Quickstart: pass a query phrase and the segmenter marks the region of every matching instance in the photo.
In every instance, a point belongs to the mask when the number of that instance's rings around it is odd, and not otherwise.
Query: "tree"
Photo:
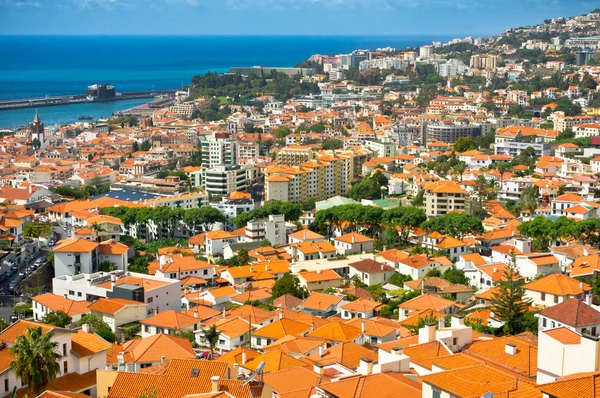
[[[276,138],[281,139],[282,139],[289,135],[291,132],[290,128],[287,126],[281,126],[283,127],[279,127],[273,131]]]
[[[336,139],[329,139],[327,140],[323,140],[322,143],[322,149],[325,150],[332,150],[339,149],[343,148],[344,144],[342,140]]]
[[[44,323],[62,328],[64,328],[71,324],[72,320],[72,317],[62,311],[53,311],[46,314],[43,319]]]
[[[525,296],[524,290],[522,287],[523,282],[518,273],[516,262],[516,256],[514,252],[511,252],[511,260],[507,267],[503,269],[503,279],[498,286],[498,290],[493,293],[492,303],[494,307],[494,313],[498,320],[504,323],[504,333],[508,335],[518,334],[522,331],[519,325],[522,317],[527,313],[530,302]]]
[[[204,338],[208,344],[210,349],[210,355],[212,359],[214,349],[216,346],[219,339],[220,334],[218,330],[216,329],[216,325],[214,324],[209,327],[209,328],[204,330]]]
[[[456,141],[454,145],[454,150],[458,153],[460,153],[475,149],[476,149],[476,146],[473,140],[473,138],[469,137],[459,137]]]
[[[289,294],[298,298],[303,299],[307,297],[308,293],[305,288],[300,285],[300,281],[298,277],[290,273],[285,273],[283,277],[276,281],[272,288],[272,295],[273,299],[277,298],[286,294]]]
[[[431,232],[438,231],[436,232],[456,238],[461,238],[465,235],[483,233],[483,226],[481,220],[474,216],[469,214],[464,214],[453,212],[439,217],[433,218],[423,223],[421,226],[424,230]]]
[[[469,287],[470,281],[466,276],[464,270],[458,269],[454,266],[452,266],[445,271],[442,275],[442,279],[444,279],[454,284],[461,284]]]
[[[77,325],[80,326],[87,324],[89,327],[90,332],[95,333],[101,337],[105,340],[112,343],[116,341],[116,337],[113,333],[110,328],[107,324],[97,317],[91,314],[85,314],[77,323]]]
[[[417,323],[413,325],[407,325],[409,324],[404,325],[406,329],[414,335],[418,335],[419,333],[419,329],[420,329],[426,326],[424,325],[431,324],[435,324],[436,330],[438,327],[438,319],[433,313],[429,313],[429,314],[422,318],[419,316]]]
[[[20,335],[16,337],[15,344],[10,348],[10,352],[14,357],[10,364],[10,368],[37,396],[45,385],[54,380],[60,372],[60,365],[58,361],[61,357],[58,351],[58,342],[51,341],[54,336],[54,332],[50,332],[43,334],[41,326],[33,328],[27,328],[25,335]]]
[[[238,261],[240,265],[245,265],[249,263],[249,259],[248,250],[244,248],[241,248],[238,252],[237,257],[238,255]]]
[[[32,144],[35,150],[37,150],[41,147],[41,143],[38,138],[34,138],[32,142]]]

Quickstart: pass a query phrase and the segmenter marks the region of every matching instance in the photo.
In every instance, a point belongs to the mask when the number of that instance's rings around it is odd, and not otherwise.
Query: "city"
[[[381,47],[336,54],[314,54],[292,66],[231,66],[228,71],[199,74],[178,89],[116,91],[111,82],[101,81],[67,97],[0,100],[1,113],[24,107],[32,116],[26,126],[0,126],[0,373],[4,397],[321,398],[397,397],[418,398],[485,397],[592,398],[600,385],[600,8],[581,15],[546,19],[538,24],[511,28],[493,37],[468,36],[405,48]],[[75,115],[70,123],[46,123],[38,106],[48,110],[71,103],[126,100],[129,95],[148,100],[107,117]]]

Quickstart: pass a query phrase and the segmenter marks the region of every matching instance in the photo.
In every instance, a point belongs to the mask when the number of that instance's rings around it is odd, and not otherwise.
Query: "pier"
[[[33,108],[65,105],[92,102],[103,102],[125,100],[148,98],[153,98],[159,95],[173,95],[177,90],[157,90],[155,91],[128,92],[118,93],[115,97],[108,99],[89,101],[85,95],[79,95],[61,96],[38,98],[33,98],[6,100],[0,100],[0,110],[8,110],[28,108]]]

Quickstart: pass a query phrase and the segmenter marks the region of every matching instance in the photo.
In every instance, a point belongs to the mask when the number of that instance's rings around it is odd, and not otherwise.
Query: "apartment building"
[[[593,124],[595,119],[594,120],[594,116],[575,116],[571,117],[560,115],[556,115],[554,119],[554,130],[561,132],[568,129],[573,129],[576,125],[587,124]]]
[[[213,137],[201,142],[202,154],[202,163],[203,167],[211,168],[217,166],[231,166],[236,165],[237,146],[237,142],[231,139],[229,133],[214,133]]]
[[[312,148],[302,146],[298,145],[290,145],[280,149],[277,153],[276,160],[278,164],[294,166],[310,161],[314,159],[314,153]]]
[[[454,143],[459,137],[469,137],[473,138],[479,136],[481,133],[481,125],[449,120],[444,120],[446,121],[431,123],[424,123],[422,127],[422,143],[429,143],[435,141],[447,143]]]
[[[424,195],[426,210],[426,215],[429,217],[437,217],[453,211],[464,211],[465,205],[466,191],[460,187],[458,183],[447,181],[441,181],[428,184],[424,188]]]
[[[227,195],[233,192],[247,190],[248,182],[247,170],[237,165],[233,166],[226,166],[222,165],[202,170],[202,184],[208,194],[215,195]]]
[[[284,215],[269,215],[267,219],[248,221],[246,228],[246,232],[245,239],[251,241],[260,241],[266,238],[274,246],[284,245],[286,242],[286,231]]]

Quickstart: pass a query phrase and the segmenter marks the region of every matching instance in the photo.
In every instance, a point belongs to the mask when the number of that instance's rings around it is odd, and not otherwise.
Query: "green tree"
[[[405,328],[410,331],[412,335],[418,335],[420,329],[424,327],[428,324],[435,324],[436,329],[437,329],[439,324],[438,322],[438,318],[432,313],[431,313],[421,318],[420,315],[417,322],[417,323],[413,325],[405,325]]]
[[[454,265],[442,273],[442,278],[454,284],[461,284],[466,286],[470,286],[470,281],[465,275],[464,269],[457,269]]]
[[[530,301],[525,298],[525,293],[522,287],[523,282],[518,273],[516,262],[516,255],[512,251],[510,263],[503,269],[503,278],[498,285],[498,290],[493,293],[492,303],[494,307],[494,313],[498,320],[504,323],[504,333],[508,335],[513,335],[521,332],[520,325],[521,320],[528,311]]]
[[[325,150],[334,150],[343,148],[344,144],[342,140],[336,139],[328,139],[322,141],[322,149]]]
[[[273,299],[274,299],[286,294],[290,294],[291,295],[301,299],[308,297],[308,293],[305,288],[301,286],[299,278],[297,276],[290,273],[285,273],[280,279],[276,281],[272,288],[272,295]]]
[[[99,264],[98,269],[98,271],[104,272],[108,272],[113,271],[117,269],[116,264],[107,260]]]
[[[219,339],[220,334],[218,330],[216,329],[216,325],[214,324],[208,328],[204,330],[203,336],[204,340],[209,344],[211,358],[212,358],[214,351],[215,348]]]
[[[469,137],[459,137],[456,141],[454,145],[454,150],[458,153],[460,153],[475,149],[476,149],[476,146],[473,140],[473,138]]]
[[[468,234],[478,234],[483,233],[483,226],[481,220],[474,216],[469,214],[464,214],[453,212],[439,217],[433,218],[423,223],[421,226],[424,230],[431,232],[437,231],[442,234],[451,236],[455,238],[461,238]]]
[[[245,265],[249,263],[249,259],[248,250],[244,248],[241,248],[238,252],[237,257],[238,255],[238,261],[240,265]]]
[[[95,333],[107,341],[113,343],[116,341],[116,337],[113,333],[110,328],[107,324],[97,317],[91,314],[85,314],[76,324],[81,327],[82,325],[87,324],[89,327],[90,332]]]
[[[15,343],[10,349],[11,354],[14,356],[10,364],[10,369],[37,395],[41,392],[42,388],[50,382],[53,381],[60,372],[60,365],[58,361],[61,357],[58,352],[58,342],[51,341],[54,336],[54,332],[50,332],[43,334],[41,326],[33,328],[27,328],[24,335],[20,335],[16,337]]]
[[[72,317],[62,311],[54,311],[47,313],[44,317],[42,321],[47,324],[59,327],[64,328],[71,324],[72,320]]]
[[[281,139],[282,139],[288,136],[291,132],[290,128],[287,126],[281,126],[274,130],[274,134],[276,138]]]

